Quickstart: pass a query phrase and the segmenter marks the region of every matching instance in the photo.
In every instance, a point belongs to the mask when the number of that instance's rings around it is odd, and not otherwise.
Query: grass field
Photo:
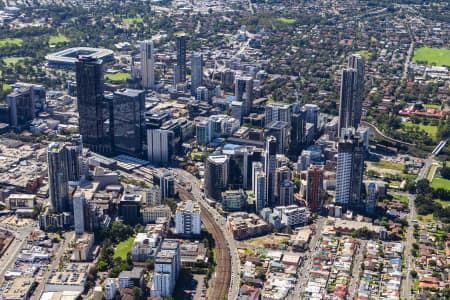
[[[419,215],[418,218],[420,220],[427,223],[435,223],[435,222],[433,214],[430,214],[426,215]]]
[[[114,254],[114,258],[119,257],[120,257],[124,260],[126,260],[128,252],[130,252],[132,249],[133,244],[134,240],[134,237],[129,237],[128,239],[122,242],[121,242],[116,246]]]
[[[70,41],[71,40],[64,35],[60,34],[59,34],[55,36],[51,36],[49,40],[49,44],[52,45],[60,44],[61,43],[65,43]]]
[[[417,126],[422,130],[426,132],[431,138],[436,139],[437,131],[438,127],[437,126],[420,124],[414,124],[411,122],[403,122],[402,124],[406,127],[410,127]]]
[[[432,181],[436,173],[436,171],[438,167],[438,165],[434,164],[432,164],[428,172],[427,177],[428,181]]]
[[[3,90],[6,91],[10,91],[12,88],[12,86],[8,84],[5,84],[4,82],[3,86]]]
[[[8,38],[6,39],[0,39],[0,47],[10,44],[16,45],[20,45],[22,43],[22,39],[18,38]]]
[[[143,18],[139,16],[138,16],[134,18],[126,18],[122,19],[123,24],[128,25],[129,25],[137,23],[143,23]]]
[[[367,50],[358,50],[360,51],[356,51],[355,53],[360,55],[366,60],[370,60],[371,56],[372,58],[372,53]]]
[[[379,160],[381,161],[372,163],[372,166],[383,169],[402,170],[404,169],[404,165],[400,163],[396,163],[388,160]]]
[[[441,205],[444,209],[448,207],[450,204],[450,202],[449,201],[445,201],[438,199],[436,199],[433,201]]]
[[[430,65],[445,66],[450,66],[450,49],[442,48],[431,48],[426,47],[415,49],[413,59],[413,63],[421,62],[425,62]]]
[[[14,65],[28,57],[5,57],[7,58],[3,58],[3,62],[8,65]]]
[[[281,17],[283,18],[277,18],[276,20],[284,24],[291,25],[295,24],[297,21],[296,19],[290,18],[285,18]]]
[[[407,196],[399,195],[395,194],[397,195],[393,195],[393,198],[400,201],[405,204],[408,205],[409,203],[409,198]]]
[[[441,109],[441,106],[436,104],[425,104],[423,105],[425,108],[429,108],[439,110]]]
[[[117,73],[113,74],[107,74],[105,75],[105,79],[113,81],[122,81],[127,79],[131,76],[130,75],[129,73]]]
[[[442,178],[434,178],[431,184],[431,187],[436,189],[438,188],[442,188],[448,190],[450,190],[450,180],[449,180]]]

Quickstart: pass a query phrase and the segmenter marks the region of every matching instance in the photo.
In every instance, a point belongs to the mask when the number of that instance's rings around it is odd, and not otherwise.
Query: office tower
[[[73,205],[74,223],[75,233],[79,235],[83,234],[85,231],[85,219],[86,199],[84,193],[78,191],[74,194],[73,199]]]
[[[169,130],[155,129],[148,129],[147,132],[147,149],[148,153],[147,157],[148,161],[158,164],[165,164],[170,163],[173,157],[174,151],[174,132]]]
[[[364,164],[364,154],[365,154],[363,137],[359,136],[355,132],[354,128],[344,128],[342,131],[338,146],[338,152],[335,199],[336,204],[344,207],[344,209],[348,208],[359,211],[363,208],[362,196]]]
[[[322,202],[321,195],[323,191],[323,168],[316,166],[311,166],[307,171],[307,181],[306,200],[309,208],[311,212],[315,213],[319,211],[322,206]]]
[[[76,63],[77,99],[77,103],[79,114],[79,125],[80,133],[83,137],[84,145],[93,151],[103,153],[111,153],[112,149],[111,132],[111,122],[110,118],[112,113],[111,108],[111,102],[105,100],[103,93],[103,73],[102,60],[97,59],[90,57],[80,57]]]
[[[146,40],[140,43],[140,53],[141,75],[142,78],[141,83],[142,87],[146,89],[153,89],[155,80],[154,71],[154,60],[153,45],[153,41],[149,40]]]
[[[30,92],[34,109],[36,114],[42,111],[46,108],[46,91],[44,86],[42,85],[26,83],[20,82],[18,82],[13,85],[14,91],[24,89],[30,89]]]
[[[177,58],[176,67],[177,68],[179,75],[179,81],[176,83],[181,83],[186,81],[186,37],[184,35],[176,37],[176,60]]]
[[[291,142],[289,147],[290,153],[295,155],[299,155],[301,150],[301,146],[305,143],[306,119],[306,111],[302,110],[291,114],[291,123],[290,142]]]
[[[229,168],[228,185],[233,189],[248,189],[251,184],[251,177],[252,173],[251,166],[253,155],[254,154],[253,149],[243,146],[237,146],[236,145],[229,147],[225,146],[222,150],[222,154],[228,155],[230,161],[229,164]]]
[[[286,122],[280,121],[272,121],[271,123],[266,126],[265,135],[267,137],[272,136],[276,138],[276,153],[279,154],[286,154],[290,144],[290,124]]]
[[[205,194],[207,198],[212,199],[216,201],[221,201],[221,193],[227,189],[228,184],[229,164],[229,160],[228,156],[224,155],[212,155],[207,157],[205,167],[205,182],[204,184]]]
[[[314,134],[318,134],[319,124],[320,109],[317,105],[313,104],[305,104],[303,108],[305,110],[306,116],[306,122],[311,123],[313,124],[314,130]]]
[[[177,208],[175,216],[175,220],[176,234],[181,235],[200,235],[201,231],[201,212],[200,207],[197,202],[196,204],[190,200],[189,201],[180,203]]]
[[[288,166],[280,166],[282,167],[277,167],[275,171],[275,197],[278,201],[279,203],[280,192],[280,188],[285,181],[291,181],[291,171]]]
[[[265,187],[266,194],[265,198],[266,200],[265,207],[273,207],[275,204],[275,172],[277,164],[276,156],[277,152],[277,141],[275,137],[269,136],[266,140],[265,150],[264,157],[264,165],[265,171],[264,171],[266,178],[266,189]]]
[[[11,126],[15,127],[26,126],[28,122],[32,121],[35,116],[35,105],[33,100],[32,91],[31,87],[21,87],[23,88],[16,89],[11,93],[7,95],[7,101],[10,113],[10,122]]]
[[[169,171],[165,171],[159,174],[159,186],[161,190],[161,197],[165,204],[168,198],[173,198],[175,195],[175,180],[173,174],[173,172]]]
[[[199,86],[196,90],[195,96],[196,94],[196,100],[201,101],[209,101],[209,92],[207,87],[203,86]]]
[[[51,143],[47,149],[48,169],[48,176],[49,192],[51,204],[53,212],[58,213],[67,212],[69,209],[69,198],[68,181],[67,150],[65,146],[61,144],[57,143]]]
[[[123,89],[114,93],[113,100],[113,134],[114,148],[115,152],[139,157],[142,156],[143,148],[143,143],[145,135],[145,93],[143,90]]]
[[[195,96],[197,92],[197,88],[198,88],[203,85],[203,55],[198,53],[192,53],[191,58],[191,95]]]
[[[139,223],[140,219],[140,207],[142,200],[142,195],[135,193],[125,193],[122,197],[119,202],[118,209],[118,214],[125,224],[133,226]]]
[[[286,122],[290,124],[291,122],[291,105],[283,103],[270,103],[265,106],[265,124],[266,126],[272,122],[273,121],[281,121]]]
[[[212,124],[209,120],[204,120],[206,121],[202,121],[196,125],[196,135],[197,143],[201,145],[205,145],[209,144],[212,140],[213,137]]]
[[[235,100],[243,103],[242,115],[244,116],[248,115],[251,111],[253,106],[254,95],[253,90],[253,80],[251,77],[247,76],[241,76],[243,77],[238,77],[236,78],[235,87]]]
[[[358,55],[352,55],[349,59],[348,68],[342,71],[342,78],[340,96],[339,115],[338,134],[341,134],[341,130],[344,128],[358,128],[360,123],[361,118],[364,87],[364,61],[362,57]]]

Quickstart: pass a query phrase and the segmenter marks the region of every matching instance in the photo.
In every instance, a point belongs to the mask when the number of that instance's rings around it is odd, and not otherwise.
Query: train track
[[[223,232],[219,228],[210,212],[206,209],[200,201],[198,201],[201,208],[201,218],[203,223],[207,229],[212,235],[215,242],[215,253],[216,261],[215,276],[212,287],[208,288],[207,299],[216,300],[229,299],[227,297],[231,279],[231,259]],[[180,199],[185,200],[195,200],[191,193],[188,192],[182,188],[178,189]]]

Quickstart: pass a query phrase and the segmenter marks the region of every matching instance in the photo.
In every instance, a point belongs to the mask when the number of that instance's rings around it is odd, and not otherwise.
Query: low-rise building
[[[159,234],[155,233],[138,233],[134,241],[132,249],[132,260],[135,261],[144,262],[147,260],[155,257],[161,246],[162,238]]]
[[[122,271],[119,275],[118,279],[119,283],[119,289],[138,287],[142,287],[143,286],[144,274],[144,268],[138,267],[132,267],[134,268],[130,271]]]
[[[155,223],[157,219],[162,217],[166,218],[170,220],[171,216],[171,211],[169,207],[165,205],[157,205],[159,206],[150,207],[146,207],[141,211],[142,215],[143,222],[144,224]]]
[[[289,206],[279,206],[274,208],[274,212],[277,211],[281,215],[281,219],[282,223],[286,226],[291,226],[304,225],[309,223],[310,219],[310,213],[307,207],[299,207],[295,205],[291,205]]]
[[[270,225],[255,214],[250,214],[243,212],[238,212],[230,214],[227,218],[227,229],[232,233],[234,238],[239,240],[262,235],[270,231]]]
[[[19,277],[12,280],[6,280],[0,288],[0,299],[5,300],[24,300],[29,299],[30,294],[31,290],[35,287],[36,283],[34,278],[23,277]]]

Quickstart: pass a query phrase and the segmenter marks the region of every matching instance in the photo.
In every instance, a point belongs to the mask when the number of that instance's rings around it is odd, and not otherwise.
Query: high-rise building
[[[142,87],[146,89],[153,89],[155,80],[154,71],[154,60],[153,45],[153,41],[149,40],[146,40],[140,43],[140,53],[141,75],[142,78],[141,83]]]
[[[147,132],[147,148],[148,154],[147,158],[150,162],[158,164],[164,164],[169,163],[172,159],[174,152],[174,132],[169,130],[155,129],[149,129]]]
[[[293,204],[294,196],[294,184],[292,181],[288,180],[283,180],[278,186],[278,193],[277,200],[279,204],[280,205],[284,206],[291,205]]]
[[[254,95],[253,90],[253,80],[251,77],[247,76],[241,76],[243,77],[238,77],[236,78],[235,87],[235,100],[243,103],[242,115],[244,116],[248,115],[251,111],[253,106]]]
[[[196,125],[196,135],[197,143],[201,145],[205,145],[209,144],[212,140],[213,136],[212,124],[209,120],[205,120],[200,122]]]
[[[342,131],[338,146],[338,152],[335,199],[336,204],[344,207],[344,209],[350,208],[358,211],[362,210],[364,205],[362,197],[365,149],[364,148],[364,139],[356,133],[354,128],[344,128]]]
[[[175,216],[175,220],[176,234],[183,235],[200,235],[201,231],[201,212],[200,207],[197,202],[190,201],[180,203],[177,208]]]
[[[34,107],[35,113],[36,114],[42,111],[46,108],[46,90],[44,86],[43,85],[27,83],[20,82],[16,82],[13,86],[14,91],[24,89],[30,89],[31,96]]]
[[[306,122],[314,124],[313,125],[314,131],[314,135],[318,133],[319,125],[320,108],[315,104],[305,104],[303,108],[305,110],[306,116]]]
[[[306,119],[306,111],[302,110],[291,114],[291,124],[290,141],[289,152],[297,156],[299,155],[301,150],[301,146],[305,143]]]
[[[255,207],[256,213],[259,213],[266,205],[267,200],[266,199],[267,194],[266,191],[266,183],[267,179],[265,174],[263,170],[258,170],[260,171],[256,171],[254,179],[255,185],[254,191],[255,199]]]
[[[229,160],[228,156],[224,155],[212,155],[207,157],[205,167],[205,185],[204,183],[206,197],[217,201],[221,201],[221,193],[227,189],[228,184],[229,164]]]
[[[65,146],[61,144],[57,143],[51,143],[47,149],[48,169],[48,174],[49,192],[51,204],[53,212],[58,213],[67,212],[69,209],[69,201],[68,178],[68,171],[67,160],[68,152]]]
[[[7,101],[9,109],[10,115],[10,122],[11,126],[16,127],[25,126],[28,122],[32,121],[35,115],[35,105],[33,99],[33,92],[32,88],[28,87],[22,87],[15,90],[7,95]]]
[[[270,103],[265,106],[265,124],[266,126],[272,122],[273,121],[281,121],[289,123],[291,123],[291,105],[284,103]]]
[[[83,137],[84,145],[95,152],[108,153],[112,153],[111,122],[111,116],[112,112],[111,105],[112,102],[106,100],[103,93],[104,89],[103,84],[103,73],[102,60],[90,57],[80,57],[76,63],[77,103],[79,114],[79,123],[80,133]]]
[[[145,93],[143,90],[123,89],[114,93],[113,100],[113,134],[114,148],[115,152],[126,154],[133,156],[143,156],[143,147],[142,147],[145,135]]]
[[[195,93],[196,99],[196,100],[201,101],[209,101],[209,91],[207,87],[203,86],[199,86],[196,90],[196,95]]]
[[[275,182],[276,176],[275,172],[277,165],[277,161],[276,157],[277,151],[277,141],[275,137],[269,136],[266,140],[265,150],[264,157],[264,171],[266,178],[266,186],[265,190],[266,194],[265,198],[266,200],[265,207],[273,207],[275,204]]]
[[[81,147],[73,145],[68,145],[66,146],[67,152],[67,163],[68,177],[68,181],[79,181],[82,175],[83,171],[82,160],[81,161],[82,149],[82,145]]]
[[[376,202],[378,194],[377,187],[377,185],[373,182],[369,182],[366,186],[366,195],[365,212],[369,215],[373,215],[375,211]]]
[[[348,68],[342,71],[342,78],[340,96],[339,115],[338,134],[341,134],[341,130],[344,128],[358,128],[361,120],[363,96],[364,90],[364,59],[359,55],[352,55],[349,59]]]
[[[290,124],[286,122],[282,121],[272,121],[271,123],[266,126],[265,135],[267,137],[272,136],[276,138],[276,153],[279,154],[285,154],[287,151],[289,147],[290,143]]]
[[[85,231],[85,219],[86,199],[84,193],[78,191],[74,194],[73,199],[73,207],[74,221],[75,233],[79,235],[83,234]]]
[[[179,80],[177,83],[185,82],[186,80],[186,36],[182,35],[176,37],[176,57],[177,61],[176,66],[178,70],[179,74]]]
[[[167,170],[159,174],[159,181],[158,183],[161,190],[161,198],[164,202],[169,198],[173,198],[175,195],[175,181],[174,176],[172,171]]]
[[[306,200],[310,211],[314,213],[319,211],[321,209],[322,203],[321,195],[323,190],[323,168],[316,166],[311,166],[307,171],[307,179]]]
[[[191,95],[195,96],[197,93],[197,88],[198,88],[203,85],[203,55],[198,53],[192,53],[191,58]]]

